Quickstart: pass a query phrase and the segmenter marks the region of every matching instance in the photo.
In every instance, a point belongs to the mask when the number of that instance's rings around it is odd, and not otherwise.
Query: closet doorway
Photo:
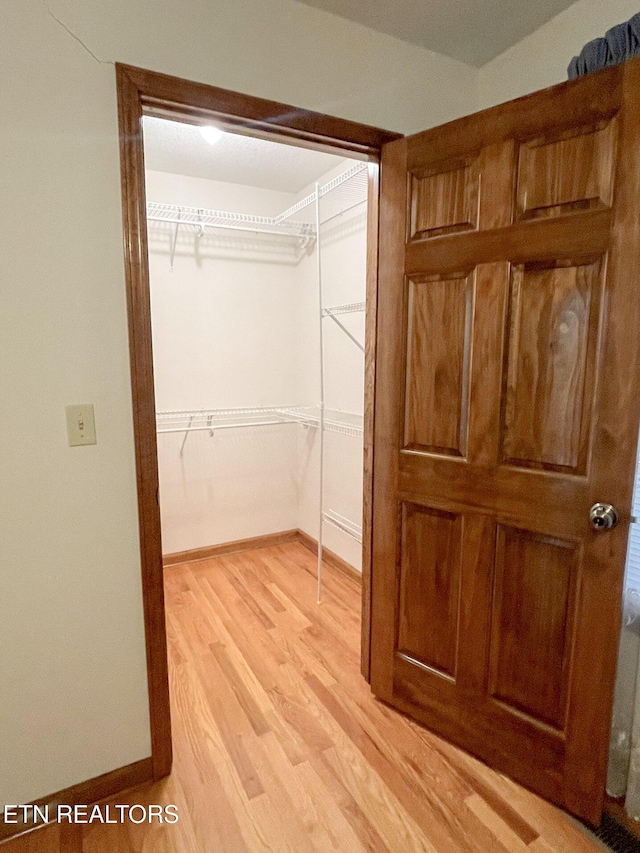
[[[399,135],[366,126],[122,65],[117,66],[134,411],[154,778],[169,774],[172,758],[162,566],[163,549],[170,562],[192,554],[275,535],[298,536],[312,549],[325,542],[324,556],[362,576],[362,672],[368,679],[369,653],[373,398],[375,366],[378,219],[378,169],[381,147]],[[161,167],[149,170],[145,192],[145,133],[162,161],[162,126],[167,139],[198,134],[198,127],[216,127],[246,150],[246,168],[208,178],[171,175]],[[248,168],[262,150],[291,175],[297,161],[302,179],[282,191],[247,181]],[[227,278],[204,284],[202,270],[212,265]],[[257,274],[243,298],[237,285],[250,268]],[[347,258],[353,259],[350,277],[337,274]],[[221,299],[216,310],[209,300],[216,288]],[[161,525],[160,502],[167,522]],[[154,393],[154,359],[158,403]]]
[[[323,558],[358,581],[361,577],[364,366],[368,161],[223,131],[218,125],[198,126],[147,116],[143,120],[145,154],[148,238],[163,556],[165,567],[295,539],[317,552],[317,599],[321,603]]]

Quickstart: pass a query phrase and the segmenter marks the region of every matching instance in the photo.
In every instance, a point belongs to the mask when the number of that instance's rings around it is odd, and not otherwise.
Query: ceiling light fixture
[[[216,127],[209,125],[204,126],[200,126],[199,129],[200,132],[206,141],[211,145],[213,145],[220,140],[223,135],[223,131]]]

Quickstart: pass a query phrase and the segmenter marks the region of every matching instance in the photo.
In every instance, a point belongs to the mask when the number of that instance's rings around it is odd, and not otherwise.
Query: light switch
[[[82,404],[78,405],[71,405],[66,407],[66,415],[68,439],[69,446],[91,445],[96,444],[96,434],[95,427],[94,408],[93,404]]]

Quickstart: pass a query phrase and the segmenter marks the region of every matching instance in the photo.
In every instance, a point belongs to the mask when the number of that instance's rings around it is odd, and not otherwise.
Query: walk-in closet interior
[[[356,571],[361,572],[363,436],[364,345],[368,163],[342,155],[145,116],[144,127],[150,279],[163,552],[167,561],[194,557],[218,546],[296,530],[311,549],[319,541],[324,551]],[[322,599],[322,573],[319,561],[318,594]]]

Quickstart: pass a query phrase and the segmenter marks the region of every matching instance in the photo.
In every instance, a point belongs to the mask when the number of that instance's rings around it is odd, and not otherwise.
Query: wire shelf
[[[365,179],[364,183],[366,184],[368,165],[364,162],[360,162],[355,164],[340,175],[320,188],[320,195],[321,199],[325,195],[333,191],[345,183],[352,180],[354,178]]]
[[[368,190],[368,164],[363,162],[358,162],[328,183],[319,188],[319,194],[320,200],[333,193],[331,209],[319,218],[321,225],[338,215],[366,202]],[[317,193],[314,191],[276,217],[278,223],[284,223],[315,203]],[[340,194],[336,194],[335,190],[340,190]]]
[[[218,429],[248,428],[259,426],[275,426],[295,422],[293,419],[283,414],[287,407],[264,407],[248,408],[221,409],[177,410],[156,413],[156,429],[158,434],[182,433],[183,437],[178,456],[183,457],[185,447],[189,434],[193,432],[208,431],[212,437]]]
[[[204,228],[214,228],[229,229],[274,235],[292,238],[308,243],[315,238],[315,229],[311,224],[292,221],[281,221],[279,217],[269,217],[200,208],[195,208],[155,202],[149,202],[147,206],[147,221],[169,223],[175,225],[193,227],[202,233]]]
[[[320,426],[320,410],[316,407],[299,407],[283,406],[273,407],[218,409],[181,410],[161,412],[156,413],[157,433],[185,433],[197,431],[213,431],[221,429],[279,425],[289,423],[316,428]],[[363,418],[359,415],[332,410],[325,410],[324,423],[325,430],[359,438],[363,437]]]
[[[363,438],[363,419],[361,415],[334,410],[325,409],[323,422],[325,431],[357,438]],[[312,428],[319,428],[321,417],[319,407],[296,407],[282,410],[282,414],[293,421]]]
[[[224,428],[259,426],[280,424],[290,422],[290,418],[284,416],[280,413],[287,407],[259,407],[251,408],[186,410],[161,412],[156,413],[157,431],[160,434],[164,433],[214,430]]]
[[[316,194],[317,193],[313,192],[292,206],[281,213],[276,219],[280,223],[284,223],[308,207],[315,202]]]
[[[352,216],[359,215],[359,209],[365,206],[368,198],[368,169],[366,163],[358,163],[320,189],[321,204],[320,209],[320,226],[341,218],[352,211]]]
[[[332,316],[351,313],[364,312],[366,307],[366,302],[358,302],[356,303],[344,304],[331,307],[327,307],[323,309],[323,316]]]
[[[324,521],[348,535],[360,543],[362,542],[362,527],[336,512],[332,511],[327,511],[322,513],[322,517]]]

